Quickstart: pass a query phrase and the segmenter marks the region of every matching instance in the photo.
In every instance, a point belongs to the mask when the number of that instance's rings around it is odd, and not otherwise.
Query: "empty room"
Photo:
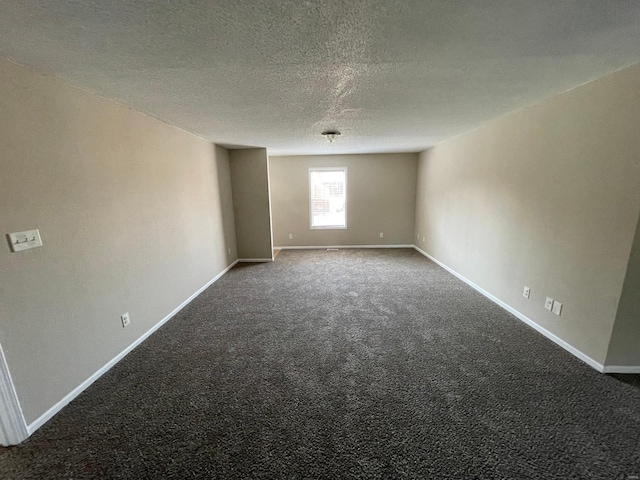
[[[0,223],[4,240],[0,253],[0,478],[5,479],[592,479],[640,479],[640,2],[633,0],[352,0],[32,1],[4,0],[0,2]]]

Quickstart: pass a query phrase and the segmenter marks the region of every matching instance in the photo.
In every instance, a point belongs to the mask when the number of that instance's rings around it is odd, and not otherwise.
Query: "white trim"
[[[272,262],[275,260],[272,258],[242,258],[237,260],[237,262],[244,263],[261,263]]]
[[[74,389],[34,421],[26,427],[29,435],[33,433],[62,409],[93,383],[157,330],[174,316],[201,293],[215,282],[239,262],[236,260],[204,285],[141,336]]]
[[[444,264],[427,253],[415,245],[413,247],[420,253],[453,275],[458,278],[501,307],[518,318],[555,343],[560,346],[598,371],[602,373],[606,373],[608,368],[598,362],[530,319],[507,304]]]
[[[315,246],[277,246],[273,248],[278,250],[282,250],[307,249],[365,249],[400,248],[414,248],[414,246],[409,244],[403,244],[399,245],[337,245]]]
[[[612,373],[627,374],[640,374],[640,366],[626,366],[606,365],[603,372],[608,374]]]
[[[347,166],[342,167],[308,167],[308,181],[309,203],[309,222],[310,230],[336,230],[347,229],[347,184]],[[322,172],[320,171],[331,172],[344,172],[344,198],[345,202],[344,207],[344,225],[316,226],[313,225],[313,205],[312,184],[311,177],[313,172]]]
[[[26,439],[29,435],[27,428],[26,423],[9,370],[4,353],[0,344],[0,444],[4,446],[17,445]]]

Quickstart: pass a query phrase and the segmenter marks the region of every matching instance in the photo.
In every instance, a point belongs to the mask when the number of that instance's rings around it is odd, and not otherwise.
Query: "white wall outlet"
[[[555,301],[553,302],[552,311],[553,313],[559,316],[561,315],[562,309],[563,304],[557,301]]]
[[[231,255],[231,249],[230,248],[226,249],[228,250],[228,255]]]
[[[544,308],[550,311],[552,310],[554,301],[552,298],[548,297],[546,297]]]
[[[422,237],[422,241],[424,244],[425,240],[425,236]]]
[[[130,317],[128,312],[127,312],[123,314],[122,313],[121,318],[122,326],[125,327],[129,326],[130,324]]]
[[[383,232],[380,232],[379,236],[381,237],[379,238],[383,238],[384,235]]]
[[[9,233],[8,236],[12,252],[17,252],[43,246],[42,245],[42,241],[38,229]]]
[[[290,233],[289,235],[289,239],[293,239],[293,234]]]
[[[525,286],[523,290],[523,296],[528,299],[530,298],[530,288],[526,286]]]
[[[419,232],[417,235],[417,240],[421,239],[420,238]]]

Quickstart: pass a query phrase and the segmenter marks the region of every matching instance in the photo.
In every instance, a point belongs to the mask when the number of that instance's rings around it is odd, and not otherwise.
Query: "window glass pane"
[[[337,168],[335,169],[310,169],[310,197],[311,219],[311,228],[346,228],[346,168]]]

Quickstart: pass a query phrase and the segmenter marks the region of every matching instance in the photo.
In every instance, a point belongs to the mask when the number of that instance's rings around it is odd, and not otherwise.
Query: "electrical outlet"
[[[231,255],[231,250],[232,249],[228,248],[228,255]]]
[[[548,297],[546,297],[544,308],[550,311],[552,310],[554,301],[552,298]]]
[[[417,235],[417,240],[421,239],[420,238],[419,232]]]
[[[530,298],[530,288],[526,286],[525,285],[523,292],[523,296],[528,299]]]
[[[559,316],[561,315],[563,304],[557,301],[555,301],[553,302],[552,311],[553,313]]]
[[[384,235],[383,232],[380,232],[379,236],[381,237],[379,238],[383,238]]]
[[[293,239],[293,234],[290,233],[289,235],[289,239]]]
[[[127,312],[123,314],[122,313],[121,318],[122,326],[125,327],[129,326],[130,322],[130,317],[128,312]]]
[[[422,241],[424,244],[425,240],[425,236],[422,237]]]

